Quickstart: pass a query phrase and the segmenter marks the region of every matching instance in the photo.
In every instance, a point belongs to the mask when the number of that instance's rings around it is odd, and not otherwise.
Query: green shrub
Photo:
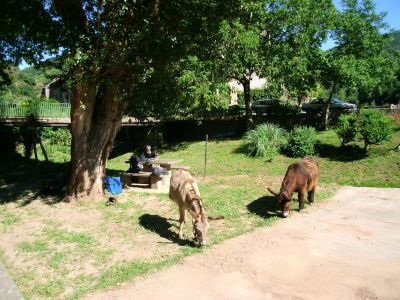
[[[366,109],[361,111],[359,118],[358,125],[360,133],[364,141],[364,149],[368,150],[369,146],[374,144],[378,144],[386,140],[390,140],[391,136],[393,132],[394,119],[384,115],[384,113],[380,111],[371,109]]]
[[[342,142],[342,146],[350,142],[354,141],[355,137],[357,133],[357,116],[354,114],[343,114],[339,116],[338,121],[338,126],[336,130],[337,135],[338,135]]]
[[[71,134],[69,130],[64,128],[44,128],[41,134],[42,138],[47,142],[52,145],[57,145],[70,146],[71,144]]]
[[[291,156],[298,157],[302,157],[308,155],[314,155],[314,147],[316,143],[317,139],[316,130],[312,127],[302,126],[294,128],[291,132],[289,136],[286,150]]]
[[[285,131],[276,124],[265,123],[258,125],[255,129],[251,130],[246,133],[244,138],[247,144],[246,147],[246,151],[249,155],[261,157],[270,156],[277,154],[281,146],[284,142],[285,138]]]

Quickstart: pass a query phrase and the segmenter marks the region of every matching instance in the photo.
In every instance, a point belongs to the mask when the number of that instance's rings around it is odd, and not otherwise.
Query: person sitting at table
[[[144,161],[151,159],[157,159],[158,157],[158,155],[156,151],[152,151],[150,145],[146,145],[143,152],[140,154],[140,158],[143,162]]]
[[[132,155],[129,160],[130,166],[128,170],[128,172],[139,173],[143,171],[143,164],[141,163],[141,159],[137,156],[136,155]]]

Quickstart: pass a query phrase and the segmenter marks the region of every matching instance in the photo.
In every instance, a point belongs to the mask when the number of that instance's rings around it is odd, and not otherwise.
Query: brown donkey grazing
[[[307,192],[308,194],[307,200],[309,204],[314,202],[315,189],[318,183],[319,171],[319,164],[315,157],[306,156],[303,159],[296,163],[291,164],[288,168],[282,183],[281,188],[279,193],[274,192],[269,187],[268,189],[276,198],[276,207],[282,209],[282,217],[288,217],[292,201],[292,196],[294,192],[298,192],[299,210],[304,209],[304,197]]]
[[[183,228],[185,221],[185,211],[188,210],[192,217],[193,233],[196,241],[198,241],[202,246],[206,244],[207,233],[209,226],[208,220],[214,220],[223,219],[223,216],[215,217],[207,217],[204,208],[198,187],[194,179],[190,174],[190,173],[180,168],[171,178],[169,195],[170,199],[178,204],[180,216],[179,220],[180,224],[179,229],[179,238],[183,239]]]

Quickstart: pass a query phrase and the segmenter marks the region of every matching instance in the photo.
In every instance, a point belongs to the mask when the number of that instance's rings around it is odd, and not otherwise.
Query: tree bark
[[[101,86],[100,87],[93,83],[81,84],[72,90],[71,128],[72,141],[71,148],[71,169],[67,196],[66,201],[85,199],[95,200],[103,198],[103,181],[105,174],[106,162],[111,151],[114,139],[120,127],[125,106],[123,102],[118,100],[119,92],[117,87],[109,85]]]
[[[250,129],[252,127],[253,123],[253,118],[252,114],[253,112],[251,108],[251,98],[250,85],[250,81],[249,79],[245,79],[240,83],[242,83],[244,91],[244,97],[246,116],[246,125],[247,129]]]
[[[364,150],[365,152],[369,152],[369,150],[370,144],[366,141],[364,141]]]
[[[49,160],[43,144],[41,137],[39,137],[39,143],[44,157],[46,162],[50,161]]]
[[[325,108],[324,128],[324,130],[327,130],[329,123],[329,118],[331,107],[331,102],[333,98],[333,96],[337,86],[336,83],[334,83],[331,90],[326,107]]]
[[[38,161],[38,157],[36,145],[36,141],[35,139],[33,143],[33,147],[34,153],[35,161]]]

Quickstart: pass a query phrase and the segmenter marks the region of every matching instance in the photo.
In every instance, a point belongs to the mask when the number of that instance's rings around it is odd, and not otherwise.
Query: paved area
[[[317,205],[299,214],[294,214],[272,226],[258,229],[251,233],[225,242],[200,254],[189,257],[181,264],[160,272],[148,278],[125,284],[116,289],[89,295],[87,299],[276,299],[400,299],[400,189],[355,188],[346,186],[338,192],[333,199]]]
[[[0,299],[9,300],[18,300],[22,299],[22,298],[18,290],[13,282],[8,275],[3,265],[0,262]]]

